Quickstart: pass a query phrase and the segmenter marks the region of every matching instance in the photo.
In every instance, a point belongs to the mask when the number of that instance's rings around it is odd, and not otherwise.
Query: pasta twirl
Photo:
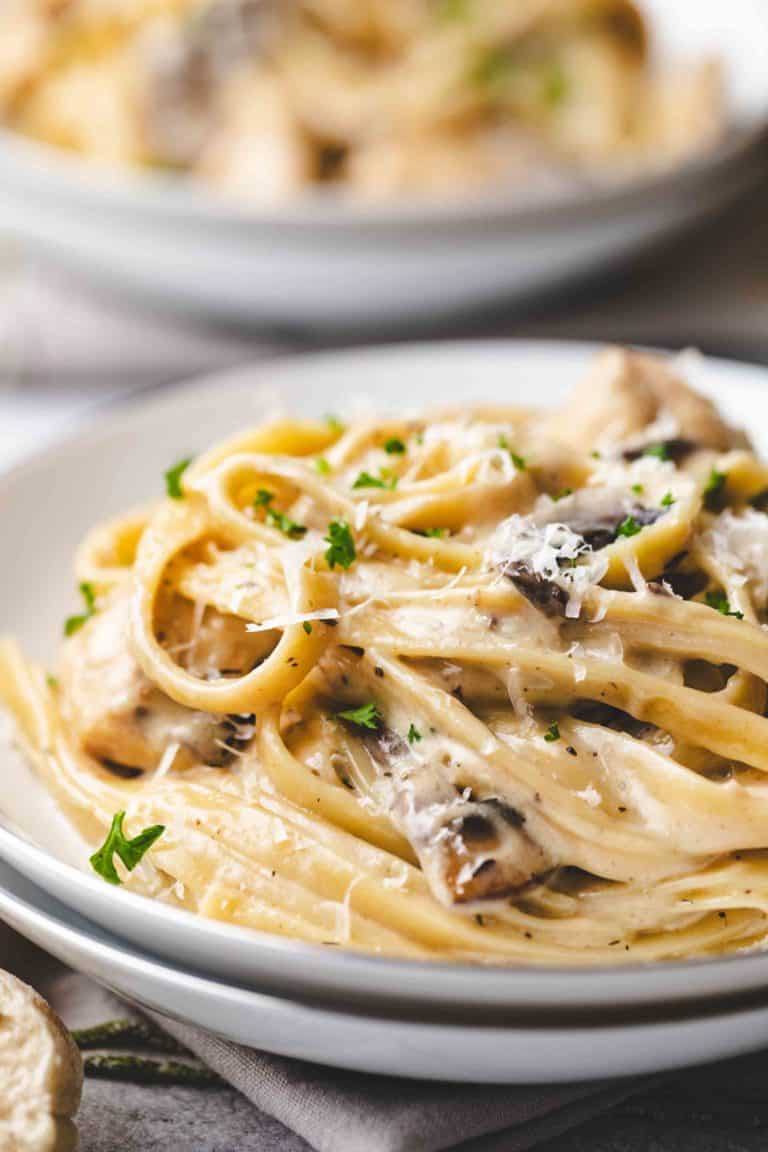
[[[25,660],[12,639],[0,647],[0,690],[40,775],[95,848],[95,869],[139,892],[215,918],[311,942],[404,956],[510,963],[605,963],[678,957],[764,946],[768,903],[768,644],[764,628],[768,611],[768,474],[741,435],[660,359],[609,349],[560,411],[490,405],[353,421],[279,420],[243,433],[168,472],[168,498],[94,529],[76,556],[86,610],[70,619],[55,679]]]

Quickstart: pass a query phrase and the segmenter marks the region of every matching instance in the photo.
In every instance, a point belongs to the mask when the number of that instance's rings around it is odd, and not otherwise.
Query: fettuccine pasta
[[[209,917],[310,942],[403,956],[509,963],[608,963],[699,955],[764,946],[768,903],[768,638],[768,473],[741,433],[724,424],[711,402],[688,389],[672,364],[648,356],[608,349],[562,409],[550,411],[494,405],[350,420],[273,419],[168,470],[166,498],[93,530],[75,561],[85,609],[71,619],[55,675],[27,662],[11,639],[0,647],[0,691],[42,779],[94,848],[91,866],[106,880]]]
[[[674,163],[710,145],[723,131],[723,101],[717,62],[699,59],[662,67],[653,60],[644,19],[630,0],[6,0],[0,16],[0,113],[11,129],[103,164],[190,174],[215,187],[261,204],[283,203],[311,186],[331,186],[374,197],[413,191],[443,192],[494,185],[534,184],[539,189],[571,184],[584,174]]]

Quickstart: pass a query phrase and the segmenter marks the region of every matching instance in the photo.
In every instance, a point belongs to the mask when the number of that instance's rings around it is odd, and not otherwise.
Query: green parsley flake
[[[408,744],[413,744],[421,741],[422,735],[412,722],[411,722],[407,735]]]
[[[553,63],[546,71],[543,77],[542,88],[542,97],[545,104],[554,109],[558,107],[565,101],[569,89],[568,80],[564,71],[559,63]]]
[[[123,831],[123,822],[126,815],[125,811],[119,811],[113,818],[110,830],[102,847],[90,857],[91,867],[110,884],[118,885],[122,883],[114,864],[113,855],[117,855],[128,870],[132,871],[151,847],[165,833],[165,826],[157,825],[147,828],[132,839],[126,838]]]
[[[721,510],[727,476],[723,473],[713,467],[703,490],[704,505],[707,509],[714,512]]]
[[[572,495],[573,491],[572,487],[565,487],[558,493],[551,498],[556,502],[557,502],[568,497],[568,496]]]
[[[424,530],[424,536],[431,538],[436,538],[440,539],[446,537],[448,534],[448,529],[443,527],[444,528],[429,528]]]
[[[668,508],[675,504],[676,500],[671,491],[668,491],[664,496],[660,502],[662,507]]]
[[[384,449],[386,453],[391,455],[402,454],[406,453],[406,446],[403,440],[397,437],[391,437],[384,442]]]
[[[181,486],[181,481],[184,474],[194,459],[193,457],[188,457],[179,461],[164,473],[167,494],[170,499],[180,500],[184,498],[184,493]]]
[[[509,442],[506,436],[502,434],[498,436],[497,446],[508,453],[515,467],[518,471],[522,471],[526,469],[527,463],[525,459],[513,451]]]
[[[312,635],[312,624],[308,621],[304,621],[302,626],[304,631],[307,635]]]
[[[301,539],[306,533],[308,528],[299,524],[283,513],[279,512],[271,507],[275,494],[263,489],[258,489],[254,504],[255,509],[264,508],[266,522],[280,531],[285,535],[294,539]]]
[[[617,527],[617,536],[624,537],[631,537],[636,535],[642,531],[642,527],[632,515],[628,515]]]
[[[381,724],[382,718],[377,702],[372,701],[355,709],[345,710],[336,714],[338,718],[359,727],[371,730],[377,730]]]
[[[66,637],[70,637],[75,633],[92,617],[96,614],[95,593],[93,585],[89,582],[81,582],[79,585],[79,590],[84,602],[85,610],[82,614],[73,615],[66,619],[64,627],[64,633]]]
[[[506,50],[495,48],[484,53],[477,61],[473,71],[472,79],[478,87],[492,89],[503,86],[508,77],[510,68],[510,59],[509,54]]]
[[[340,435],[345,431],[345,425],[335,414],[327,414],[324,418],[326,423],[332,430]]]
[[[328,475],[331,471],[331,465],[325,457],[318,457],[315,461],[315,468],[318,473],[322,475]]]
[[[597,450],[593,450],[590,454],[593,459],[602,459],[602,454]]]
[[[639,495],[644,492],[644,486],[640,483],[636,483],[631,486],[631,490],[635,493]]]
[[[470,0],[438,0],[437,15],[438,19],[444,21],[465,20],[469,14]]]
[[[301,525],[294,521],[285,514],[277,512],[272,509],[268,509],[266,514],[269,523],[290,538],[297,539],[301,538],[306,534],[307,530],[306,526]]]
[[[337,565],[347,570],[356,559],[356,549],[350,526],[344,519],[335,518],[329,522],[328,533],[324,540],[329,546],[325,553],[326,561],[332,570]]]
[[[733,617],[740,620],[743,619],[743,613],[739,611],[731,611],[729,602],[726,596],[722,592],[708,591],[705,598],[707,605],[716,610],[725,616]]]
[[[58,690],[59,686],[59,682],[58,677],[51,673],[46,674],[46,682],[48,687],[52,690]]]
[[[353,489],[370,488],[376,488],[390,490],[394,490],[398,482],[398,477],[389,471],[381,468],[379,477],[372,476],[369,472],[365,471],[360,472],[353,484]]]
[[[558,721],[552,721],[544,735],[544,740],[551,743],[560,739],[560,733]]]
[[[667,461],[670,459],[667,445],[663,443],[658,443],[645,448],[642,454],[647,457],[653,457],[663,461]]]

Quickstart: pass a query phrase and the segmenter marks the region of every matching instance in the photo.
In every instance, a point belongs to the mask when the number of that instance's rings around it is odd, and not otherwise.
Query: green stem
[[[224,1083],[216,1073],[202,1066],[189,1064],[173,1060],[159,1061],[135,1055],[91,1055],[84,1059],[84,1070],[87,1077],[120,1080],[142,1084],[172,1084],[205,1087],[216,1087]]]
[[[172,1037],[144,1022],[127,1019],[116,1019],[90,1028],[72,1031],[72,1035],[81,1050],[109,1048],[148,1048],[155,1051],[178,1054],[185,1051]]]

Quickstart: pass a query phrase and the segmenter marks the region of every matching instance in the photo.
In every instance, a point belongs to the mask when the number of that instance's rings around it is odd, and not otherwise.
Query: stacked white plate
[[[599,969],[509,969],[391,960],[314,946],[207,921],[108,886],[82,867],[88,852],[70,831],[25,765],[11,751],[3,752],[0,797],[0,917],[55,955],[139,1003],[176,1016],[235,1040],[278,1053],[361,1070],[417,1077],[508,1082],[579,1079],[650,1071],[744,1052],[768,1043],[768,955],[759,954],[696,962]],[[381,409],[479,399],[542,405],[558,403],[595,351],[585,345],[519,344],[425,346],[323,356],[242,371],[165,393],[120,410],[84,434],[13,471],[0,480],[0,533],[7,562],[0,567],[0,632],[14,632],[32,655],[50,662],[71,597],[70,564],[76,545],[89,525],[160,491],[168,463],[260,418],[274,404],[307,415],[346,411],[367,394]],[[768,420],[768,371],[754,367],[693,358],[686,366],[687,376],[703,391],[715,395],[731,420],[749,424],[761,450],[768,451]]]

